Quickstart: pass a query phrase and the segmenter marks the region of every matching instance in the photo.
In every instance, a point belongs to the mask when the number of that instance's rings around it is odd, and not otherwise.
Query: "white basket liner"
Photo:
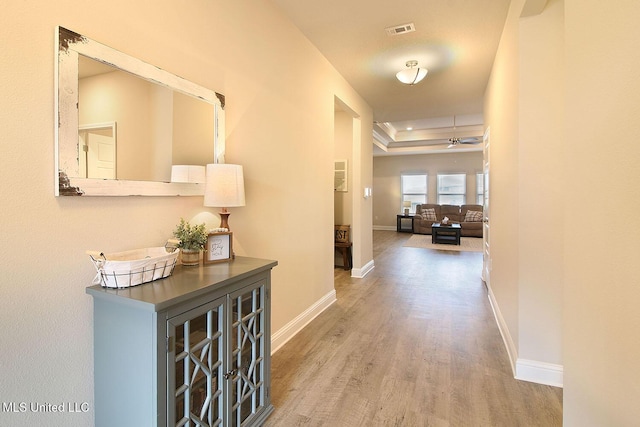
[[[91,257],[98,273],[92,283],[100,284],[104,287],[113,288],[124,288],[138,285],[167,277],[171,274],[176,263],[179,251],[168,253],[165,247],[152,247],[102,255],[107,259]]]

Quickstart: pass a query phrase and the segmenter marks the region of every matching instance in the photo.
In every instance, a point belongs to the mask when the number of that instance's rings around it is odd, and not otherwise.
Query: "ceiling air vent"
[[[390,36],[402,34],[415,31],[415,25],[412,23],[407,23],[409,24],[405,24],[397,26],[385,28],[386,33]]]

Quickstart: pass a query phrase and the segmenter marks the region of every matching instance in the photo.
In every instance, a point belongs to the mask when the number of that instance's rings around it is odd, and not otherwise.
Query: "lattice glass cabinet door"
[[[224,320],[224,305],[226,298],[221,298],[212,302],[186,312],[168,320],[169,345],[168,364],[168,425],[193,427],[222,425],[224,412],[223,402],[224,378],[223,372],[224,350],[223,336]]]
[[[266,290],[263,281],[254,285],[231,294],[231,307],[230,361],[229,365],[231,370],[228,374],[230,378],[230,414],[229,421],[231,426],[240,426],[250,421],[263,411],[269,403],[267,384],[268,368],[265,356],[269,350],[268,337],[265,333],[265,326],[267,322],[265,306],[267,302]]]

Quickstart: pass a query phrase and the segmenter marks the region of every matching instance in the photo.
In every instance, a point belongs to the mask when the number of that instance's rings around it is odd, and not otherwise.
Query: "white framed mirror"
[[[204,183],[171,182],[172,165],[192,165],[203,166],[210,163],[223,163],[225,147],[224,113],[225,97],[217,93],[62,27],[58,27],[56,33],[57,50],[56,71],[56,157],[55,196],[127,196],[132,195],[155,196],[195,196],[204,194]]]

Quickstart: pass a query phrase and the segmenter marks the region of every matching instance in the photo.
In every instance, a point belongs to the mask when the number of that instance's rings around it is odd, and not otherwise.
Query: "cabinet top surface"
[[[172,275],[166,278],[136,286],[122,289],[106,288],[97,285],[86,288],[86,292],[96,298],[103,298],[126,304],[133,304],[154,311],[158,311],[224,287],[250,276],[269,270],[277,265],[277,261],[245,257],[237,257],[233,260],[228,262],[190,267],[179,265],[175,267]]]

